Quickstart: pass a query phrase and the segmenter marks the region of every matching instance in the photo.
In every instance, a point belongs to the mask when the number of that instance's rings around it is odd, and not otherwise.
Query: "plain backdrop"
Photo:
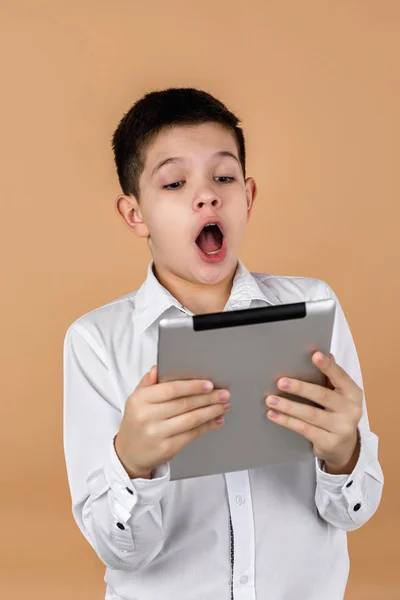
[[[104,598],[104,568],[73,522],[65,468],[62,437],[62,353],[65,331],[80,315],[139,287],[150,259],[145,242],[134,237],[118,218],[113,205],[119,190],[110,144],[111,136],[121,117],[144,92],[174,86],[194,86],[214,94],[242,119],[248,150],[248,175],[255,177],[259,192],[240,258],[250,270],[276,274],[308,276],[324,279],[336,291],[347,316],[360,355],[371,427],[380,436],[380,458],[386,479],[380,511],[361,529],[350,534],[351,572],[346,600],[390,600],[400,597],[399,566],[399,388],[398,381],[400,318],[399,168],[400,154],[400,3],[395,0],[304,0],[188,1],[68,0],[0,1],[1,121],[0,193],[1,201],[1,395],[0,596],[13,600],[95,600]]]

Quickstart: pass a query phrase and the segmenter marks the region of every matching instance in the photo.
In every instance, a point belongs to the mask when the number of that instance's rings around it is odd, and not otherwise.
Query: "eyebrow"
[[[166,159],[165,159],[158,163],[155,167],[152,172],[151,177],[153,177],[156,172],[163,166],[170,163],[176,163],[184,161],[184,157],[171,157]],[[216,152],[213,156],[213,158],[216,157],[230,157],[234,158],[240,165],[238,158],[232,152],[224,150]]]

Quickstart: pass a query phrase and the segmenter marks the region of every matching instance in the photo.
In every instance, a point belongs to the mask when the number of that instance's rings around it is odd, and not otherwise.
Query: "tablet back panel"
[[[312,355],[317,349],[329,355],[336,302],[329,300],[299,303],[162,320],[159,325],[158,358],[159,382],[183,379],[210,379],[216,387],[230,389],[232,409],[226,413],[224,426],[200,437],[181,450],[170,462],[172,480],[254,468],[287,462],[309,460],[312,456],[311,445],[305,438],[270,421],[266,416],[265,397],[270,393],[301,401],[305,400],[279,391],[275,383],[282,375],[324,385],[327,380],[311,361]]]

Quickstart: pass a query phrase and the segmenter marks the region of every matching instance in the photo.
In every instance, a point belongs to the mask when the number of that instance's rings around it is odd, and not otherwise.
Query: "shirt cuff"
[[[146,505],[150,507],[158,503],[164,494],[170,480],[170,470],[169,463],[161,465],[154,470],[152,479],[145,479],[141,478],[131,479],[119,459],[114,446],[114,442],[115,434],[110,441],[108,454],[104,468],[104,473],[105,479],[114,496],[115,500],[113,510],[122,522],[126,522],[132,514],[133,508],[137,505]]]
[[[340,498],[344,499],[349,513],[354,521],[362,520],[363,513],[367,508],[365,500],[365,479],[366,473],[378,480],[381,480],[381,475],[375,466],[377,462],[378,437],[370,431],[362,433],[359,429],[360,450],[358,460],[351,474],[330,474],[325,471],[322,461],[316,458],[316,475],[317,485],[316,496],[320,506],[326,507],[330,501]]]

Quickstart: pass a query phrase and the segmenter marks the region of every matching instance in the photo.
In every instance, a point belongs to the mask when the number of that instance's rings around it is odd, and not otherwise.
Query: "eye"
[[[183,181],[176,181],[178,182],[174,182],[170,184],[168,184],[163,186],[163,189],[169,190],[180,189],[177,187],[173,187],[171,186],[176,186],[177,184],[184,183]]]
[[[234,177],[222,176],[220,177],[215,178],[221,180],[221,179],[230,180],[228,181],[221,181],[220,183],[226,184],[224,183],[229,183],[235,179]]]
[[[184,181],[178,181],[163,186],[162,189],[170,190],[170,191],[178,189],[183,186],[178,185],[180,184],[186,183]],[[224,181],[219,181],[219,183],[225,184],[230,183],[230,182],[235,180],[235,177],[222,176],[220,177],[216,177],[217,180],[226,180]]]

